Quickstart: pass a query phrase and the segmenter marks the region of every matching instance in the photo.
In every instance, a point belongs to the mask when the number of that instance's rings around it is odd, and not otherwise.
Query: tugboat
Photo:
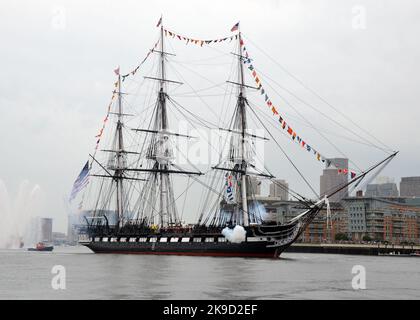
[[[53,251],[54,247],[52,246],[46,246],[44,243],[40,242],[36,244],[35,248],[28,248],[28,251],[42,251],[49,252]]]
[[[85,217],[88,236],[78,242],[97,253],[116,253],[245,257],[277,257],[301,235],[321,209],[329,205],[328,198],[352,185],[358,185],[370,173],[377,169],[383,169],[398,153],[389,150],[385,159],[365,170],[355,172],[337,167],[330,159],[323,156],[298,135],[283,118],[272,104],[254,69],[239,28],[236,24],[232,31],[239,31],[234,36],[217,40],[195,40],[178,35],[160,26],[160,39],[139,66],[129,74],[121,75],[119,68],[114,71],[118,77],[108,110],[93,153],[74,183],[70,199],[74,199],[79,191],[85,189],[80,207],[90,214]],[[218,125],[196,115],[197,109],[191,111],[184,107],[170,94],[169,85],[182,85],[182,82],[167,79],[167,64],[174,54],[165,51],[164,40],[168,35],[172,38],[198,45],[223,42],[230,39],[235,46],[233,54],[237,78],[226,82],[236,87],[237,99],[233,109],[226,108]],[[281,188],[267,168],[258,168],[256,164],[255,140],[270,140],[264,137],[251,134],[251,119],[266,131],[279,149],[317,196],[312,200],[288,188],[288,193],[306,208],[293,219],[280,223],[269,222],[256,196],[251,179],[256,178],[269,180]],[[266,111],[251,102],[245,94],[248,89],[259,92],[269,107],[268,112],[276,116],[275,129],[286,135],[303,150],[328,167],[334,166],[338,174],[350,175],[351,179],[331,190],[327,196],[319,196],[281,146],[259,115]],[[175,131],[172,125],[178,118],[185,119],[190,123],[214,130],[228,132],[228,138],[218,146],[228,146],[227,154],[219,153],[217,163],[204,171],[196,167],[182,151],[175,139],[189,139],[196,138]],[[124,113],[123,104],[128,98],[127,93],[122,91],[122,84],[127,77],[132,77],[147,58],[153,54],[157,54],[157,73],[144,79],[155,81],[154,102],[139,112],[141,123],[135,127],[130,127],[131,122],[124,120],[133,115]],[[195,213],[196,221],[188,226],[182,220],[188,191],[194,182],[204,187],[201,205]],[[102,150],[98,149],[107,122],[113,125],[113,130],[109,131],[107,147]],[[257,87],[245,84],[245,74],[247,70],[251,71]],[[187,178],[185,190],[179,190],[182,182],[174,183],[173,178]],[[180,166],[175,159],[175,150],[187,160]],[[118,222],[112,224],[105,212],[114,212]],[[89,183],[90,176],[98,183]],[[184,201],[177,204],[183,195]],[[209,143],[210,148],[218,149]]]

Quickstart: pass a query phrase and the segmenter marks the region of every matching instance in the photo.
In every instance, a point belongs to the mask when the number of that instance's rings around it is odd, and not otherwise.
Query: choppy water
[[[0,299],[420,299],[420,258],[408,257],[381,257],[286,253],[278,260],[268,260],[241,258],[184,257],[172,256],[112,255],[97,255],[82,247],[62,247],[51,253],[29,252],[22,250],[0,251]],[[53,265],[63,265],[66,270],[66,290],[52,290],[51,281],[54,276],[51,272]],[[352,269],[354,265],[363,265],[366,269],[366,290],[354,291],[351,284],[353,276]]]

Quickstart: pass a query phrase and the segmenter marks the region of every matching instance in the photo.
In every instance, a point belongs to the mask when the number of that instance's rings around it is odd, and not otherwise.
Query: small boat
[[[28,251],[45,251],[49,252],[53,251],[54,247],[52,246],[46,246],[43,242],[42,244],[41,242],[37,244],[35,248],[28,248]]]

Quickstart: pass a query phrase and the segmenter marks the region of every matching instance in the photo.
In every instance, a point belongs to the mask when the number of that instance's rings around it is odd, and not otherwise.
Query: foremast
[[[126,155],[131,152],[125,151],[123,133],[124,125],[123,118],[125,115],[123,111],[121,85],[121,76],[118,68],[116,71],[118,78],[116,85],[117,90],[115,90],[113,94],[117,94],[117,110],[109,113],[117,117],[116,128],[113,136],[112,147],[108,150],[102,150],[100,151],[110,153],[108,160],[107,165],[102,164],[93,156],[90,157],[104,170],[106,174],[89,174],[93,177],[111,179],[111,184],[115,184],[115,192],[111,192],[104,197],[109,197],[105,202],[111,204],[115,193],[115,211],[118,220],[117,225],[121,228],[124,224],[124,213],[128,208],[128,198],[124,194],[124,180],[130,179],[131,180],[140,180],[142,179],[130,178],[125,177],[125,171],[127,171],[127,164]],[[101,197],[102,189],[101,187],[98,197],[97,206]],[[95,212],[98,208],[96,206]]]

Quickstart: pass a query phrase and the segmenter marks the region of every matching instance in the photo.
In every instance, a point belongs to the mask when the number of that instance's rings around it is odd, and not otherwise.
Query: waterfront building
[[[326,208],[320,211],[316,218],[308,226],[305,230],[301,237],[300,241],[307,243],[314,243],[335,242],[336,236],[340,234],[345,234],[347,227],[347,223],[348,223],[346,215],[340,203],[330,203],[331,216],[328,216]]]
[[[354,241],[368,240],[386,242],[397,244],[406,243],[411,243],[420,244],[419,236],[420,222],[420,205],[415,203],[411,203],[404,198],[376,198],[368,197],[362,198],[358,197],[354,198],[344,198],[342,203],[348,216],[348,236]]]
[[[67,238],[66,234],[59,232],[53,232],[52,235],[52,241],[55,246],[62,245],[66,244],[67,240]]]
[[[251,176],[249,177],[250,181],[250,188],[252,195],[256,196],[261,195],[261,182],[257,177]]]
[[[398,197],[399,193],[397,185],[394,183],[383,183],[381,184],[368,184],[366,190],[365,196],[368,197]]]
[[[258,196],[254,199],[261,205],[263,212],[264,210],[263,218],[264,220],[269,221],[274,221],[279,222],[283,221],[279,215],[277,214],[278,210],[278,208],[283,202],[283,200],[279,197],[262,196]]]
[[[420,197],[420,177],[403,177],[401,180],[400,187],[400,191],[401,197]]]
[[[330,203],[331,216],[327,216],[327,211],[325,206],[318,214],[312,222],[306,229],[299,240],[301,242],[312,243],[333,242],[337,234],[342,234],[347,232],[347,218],[341,203]],[[273,204],[273,207],[276,207],[276,217],[281,223],[285,223],[299,214],[306,208],[302,203],[295,201],[282,201]]]
[[[284,180],[278,179],[274,179],[270,185],[269,190],[269,197],[272,198],[278,198],[283,201],[288,200],[289,194],[289,187],[288,183]]]
[[[420,201],[412,201],[416,199],[404,198],[385,198],[363,197],[349,197],[344,199],[339,203],[331,202],[331,216],[327,218],[327,212],[325,207],[306,229],[298,241],[309,243],[319,243],[328,241],[333,242],[339,239],[347,238],[349,241],[358,242],[369,241],[386,242],[396,244],[420,244]],[[305,209],[304,205],[296,201],[273,201],[268,203],[266,202],[269,219],[277,222],[284,223],[295,217]]]

